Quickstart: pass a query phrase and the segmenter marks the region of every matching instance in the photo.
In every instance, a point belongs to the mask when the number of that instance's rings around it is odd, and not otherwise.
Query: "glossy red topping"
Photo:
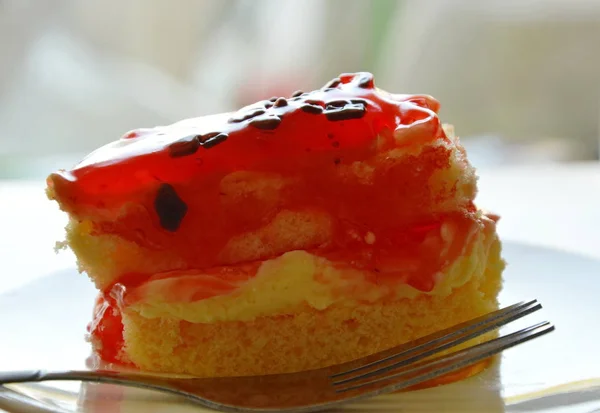
[[[297,95],[291,99],[273,98],[248,106],[235,113],[228,113],[181,121],[169,126],[135,130],[126,134],[119,140],[96,150],[70,171],[59,171],[51,176],[51,182],[62,195],[62,201],[71,206],[85,204],[97,205],[99,197],[103,197],[106,206],[123,201],[122,196],[161,181],[174,184],[208,176],[212,173],[240,170],[286,170],[294,172],[310,163],[321,162],[329,164],[365,159],[377,150],[376,139],[379,135],[384,138],[382,145],[388,149],[397,145],[391,136],[395,130],[428,125],[428,134],[420,134],[419,139],[432,140],[444,136],[436,115],[439,105],[435,99],[424,95],[396,95],[374,88],[372,75],[368,73],[342,74],[322,89]]]
[[[100,295],[97,299],[92,322],[88,326],[88,331],[95,342],[95,349],[103,360],[111,362],[116,362],[124,344],[123,333],[123,326],[121,313],[116,304],[114,299],[107,295]]]
[[[429,96],[391,94],[374,87],[372,74],[342,74],[321,89],[305,94],[300,92],[289,98],[272,98],[244,108],[237,112],[186,120],[169,126],[132,131],[119,140],[94,152],[73,169],[52,174],[47,181],[61,207],[77,219],[91,218],[94,234],[115,234],[152,251],[167,253],[185,264],[168,270],[207,268],[269,258],[292,249],[304,249],[340,259],[371,271],[396,271],[392,258],[408,248],[417,253],[416,241],[404,237],[415,228],[436,228],[455,196],[457,182],[450,182],[434,191],[430,187],[431,177],[442,169],[449,167],[454,145],[445,135],[437,116],[438,102]],[[264,228],[283,210],[324,214],[331,220],[332,234],[326,240],[314,238],[301,245],[293,244],[293,235],[286,236],[287,246],[278,239],[262,239],[266,253],[244,257],[225,251],[229,241],[238,236]],[[264,183],[271,176],[282,185],[261,192],[233,193],[222,185],[237,172],[257,173],[256,181]],[[444,263],[437,259],[430,261],[421,281],[414,282],[424,289],[431,288],[433,275]],[[458,215],[475,211],[470,199],[457,201],[454,210]],[[387,158],[388,153],[395,148],[411,148],[400,159]],[[367,181],[353,170],[357,166],[370,171]],[[357,242],[368,232],[373,234],[374,243]],[[152,274],[133,274],[137,277]]]
[[[375,88],[371,73],[343,74],[317,91],[261,101],[235,112],[185,120],[169,126],[131,131],[115,142],[98,149],[71,170],[55,172],[47,179],[51,194],[74,220],[90,220],[93,235],[114,234],[145,249],[143,254],[152,255],[152,262],[174,262],[173,268],[116,274],[99,299],[90,331],[104,360],[117,361],[124,344],[121,311],[126,304],[147,298],[146,282],[165,281],[164,299],[171,302],[189,302],[229,293],[253,277],[260,262],[293,249],[303,249],[329,259],[335,266],[360,268],[369,274],[373,283],[408,284],[422,291],[431,291],[447,266],[469,251],[474,235],[487,224],[476,216],[473,203],[474,185],[457,198],[458,178],[455,173],[439,176],[454,162],[469,169],[457,144],[446,137],[437,115],[439,103],[429,96],[392,94]],[[323,215],[329,219],[326,239],[316,238],[294,246],[284,243],[294,239],[294,229],[278,238],[261,237],[266,252],[244,257],[227,250],[230,240],[267,227],[283,211]],[[393,158],[393,149],[403,149],[401,156]],[[246,271],[237,271],[243,266],[251,268]],[[129,261],[142,258],[126,256]],[[260,190],[251,189],[257,182]]]

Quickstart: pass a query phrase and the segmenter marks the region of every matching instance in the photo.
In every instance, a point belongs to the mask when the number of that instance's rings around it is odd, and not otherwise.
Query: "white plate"
[[[384,396],[350,407],[362,412],[514,412],[537,411],[580,413],[600,411],[600,333],[598,327],[600,312],[600,261],[558,251],[508,242],[504,247],[504,255],[509,264],[505,274],[505,286],[501,296],[502,306],[535,297],[544,305],[544,309],[506,328],[511,330],[546,318],[556,324],[555,332],[505,352],[495,366],[472,378],[436,388]],[[83,338],[96,292],[86,277],[70,270],[45,277],[19,290],[0,296],[0,331],[1,336],[0,369],[83,369],[90,350]],[[25,385],[11,387],[36,398],[71,411],[100,412],[195,412],[202,410],[179,398],[158,393],[106,385],[53,384]],[[0,409],[7,408],[7,395],[0,394]]]

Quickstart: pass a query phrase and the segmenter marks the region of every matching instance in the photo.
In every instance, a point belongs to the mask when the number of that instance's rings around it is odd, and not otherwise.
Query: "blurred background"
[[[441,102],[441,120],[453,124],[481,178],[477,203],[503,216],[498,229],[502,240],[556,248],[600,258],[600,37],[600,0],[48,0],[0,0],[0,319],[4,360],[18,369],[56,349],[53,359],[71,352],[44,340],[45,352],[31,353],[16,347],[20,337],[46,337],[77,341],[82,334],[89,313],[79,310],[91,307],[92,286],[85,277],[75,277],[75,258],[69,250],[54,254],[54,243],[63,239],[66,216],[44,195],[44,178],[55,169],[71,167],[89,152],[135,128],[169,124],[184,118],[231,110],[274,95],[288,95],[297,90],[314,90],[342,72],[371,71],[378,87],[397,93],[431,94]],[[568,260],[558,267],[571,271],[566,277],[550,277],[542,271],[551,265],[545,254],[530,256],[542,265],[521,270],[549,278],[537,291],[556,291],[560,303],[565,293],[580,299],[582,315],[593,309],[572,286],[581,285],[591,291],[600,285],[600,277],[582,284],[581,272]],[[81,315],[81,330],[73,330],[60,314]],[[560,358],[578,368],[577,353],[562,352]],[[21,303],[20,297],[45,297],[49,292],[53,301]],[[552,377],[578,377],[556,368]],[[581,371],[595,367],[591,356]],[[528,377],[517,357],[518,373]],[[515,381],[521,392],[525,378]],[[585,345],[594,342],[586,332]],[[52,276],[38,285],[32,282]],[[55,308],[39,303],[57,303]]]
[[[522,163],[561,162],[598,159],[600,135],[600,0],[177,0],[105,0],[101,2],[62,0],[0,0],[0,179],[42,178],[52,169],[70,166],[86,153],[134,128],[168,124],[183,118],[230,110],[266,97],[317,88],[341,72],[372,71],[379,87],[400,93],[428,93],[441,100],[443,121],[454,124],[476,166]]]

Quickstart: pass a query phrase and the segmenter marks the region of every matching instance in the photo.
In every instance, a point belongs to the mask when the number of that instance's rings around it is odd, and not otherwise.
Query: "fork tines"
[[[397,383],[397,388],[404,388],[473,364],[505,349],[552,331],[554,327],[548,322],[540,323],[520,331],[443,356],[422,361],[427,358],[505,325],[540,309],[541,305],[535,300],[515,304],[510,306],[424,337],[412,342],[342,365],[331,377],[332,383],[336,392],[343,392],[360,388],[387,380]]]

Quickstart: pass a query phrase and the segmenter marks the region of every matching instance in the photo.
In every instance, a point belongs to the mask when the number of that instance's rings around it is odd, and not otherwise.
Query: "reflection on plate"
[[[506,242],[504,255],[509,264],[505,273],[505,286],[501,296],[501,304],[505,305],[535,297],[544,305],[544,309],[506,328],[508,332],[543,319],[551,320],[558,327],[552,334],[507,351],[486,371],[467,380],[430,389],[379,397],[345,409],[363,412],[393,411],[398,412],[512,412],[541,411],[552,407],[551,412],[591,412],[600,408],[600,331],[595,327],[600,313],[600,262],[564,252]],[[90,350],[83,338],[96,292],[87,278],[71,270],[49,276],[19,290],[0,296],[0,331],[4,332],[0,364],[2,370],[35,368],[52,369],[83,369]],[[154,392],[109,385],[68,383],[49,383],[11,386],[29,396],[68,411],[95,412],[197,412],[202,410],[182,399]]]

